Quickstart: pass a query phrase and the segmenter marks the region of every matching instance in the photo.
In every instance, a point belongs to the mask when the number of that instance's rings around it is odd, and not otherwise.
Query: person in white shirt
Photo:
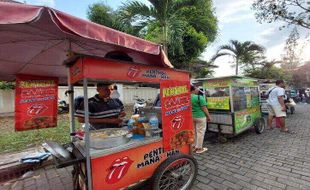
[[[272,121],[274,117],[278,118],[280,122],[281,130],[283,132],[290,132],[285,125],[286,109],[286,107],[284,101],[285,92],[284,87],[285,89],[285,84],[283,80],[277,80],[276,82],[276,86],[271,88],[267,91],[268,98],[267,100],[268,116],[268,120],[267,124],[270,130],[271,128],[272,130]]]
[[[120,93],[119,95],[118,89],[116,84],[114,84],[113,86],[112,84],[112,89],[113,89],[111,94],[111,98],[114,99],[119,99],[120,97]]]

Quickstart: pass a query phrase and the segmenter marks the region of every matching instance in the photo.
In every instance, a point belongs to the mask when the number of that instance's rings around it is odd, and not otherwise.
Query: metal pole
[[[229,94],[230,92],[229,96],[230,100],[230,104],[231,110],[230,108],[231,113],[234,113],[234,109],[233,94],[232,87],[230,84],[229,89]]]
[[[90,143],[89,134],[89,114],[88,97],[87,84],[87,80],[85,77],[83,80],[84,102],[84,107],[85,115],[84,113],[85,131],[85,144],[86,162],[87,176],[87,180],[88,190],[92,190],[92,182],[91,169],[90,156],[90,152],[89,141]]]
[[[68,92],[70,92],[69,95],[69,107],[70,123],[70,131],[71,133],[75,132],[75,128],[74,111],[74,100],[73,102],[74,96],[74,90],[73,86],[70,81],[71,79],[70,70],[71,69],[67,68],[68,84]],[[73,137],[71,137],[71,142],[73,139]]]

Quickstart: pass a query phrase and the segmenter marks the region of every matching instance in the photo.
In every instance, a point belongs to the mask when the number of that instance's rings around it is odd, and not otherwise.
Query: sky
[[[265,23],[261,24],[256,21],[253,10],[251,10],[251,5],[254,0],[213,0],[216,15],[219,22],[219,32],[216,40],[208,46],[202,55],[202,59],[208,60],[213,56],[220,45],[228,44],[230,40],[237,40],[242,42],[247,41],[252,41],[265,47],[267,59],[272,60],[279,60],[283,54],[285,42],[292,28],[281,30],[278,29],[285,24],[278,22],[269,24]],[[87,12],[88,6],[99,1],[89,0],[18,0],[30,4],[48,6],[83,19],[87,19]],[[300,36],[298,52],[302,61],[310,61],[310,41],[309,30],[298,28]],[[215,71],[214,76],[218,77],[221,76],[233,75],[235,70],[231,65],[233,61],[231,57],[226,56],[216,59],[215,64],[219,66]],[[103,0],[100,2],[103,2],[115,9],[116,9],[128,0]],[[147,3],[147,0],[139,0],[142,2]]]

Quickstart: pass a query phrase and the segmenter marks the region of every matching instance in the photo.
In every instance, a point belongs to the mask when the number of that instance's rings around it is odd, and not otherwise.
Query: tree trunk
[[[163,48],[166,55],[168,58],[168,36],[167,32],[168,34],[167,28],[167,24],[165,23],[163,27],[163,42],[164,40],[163,45],[164,47]]]

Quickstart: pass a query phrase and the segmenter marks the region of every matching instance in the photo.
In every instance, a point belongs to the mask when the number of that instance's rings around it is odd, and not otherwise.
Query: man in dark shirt
[[[91,125],[91,129],[114,128],[121,127],[121,124],[125,115],[123,103],[118,99],[114,99],[110,98],[111,92],[113,89],[111,84],[103,83],[98,83],[97,88],[98,94],[88,100],[89,102],[89,121]],[[74,116],[78,117],[79,122],[84,123],[84,101],[78,107]]]

